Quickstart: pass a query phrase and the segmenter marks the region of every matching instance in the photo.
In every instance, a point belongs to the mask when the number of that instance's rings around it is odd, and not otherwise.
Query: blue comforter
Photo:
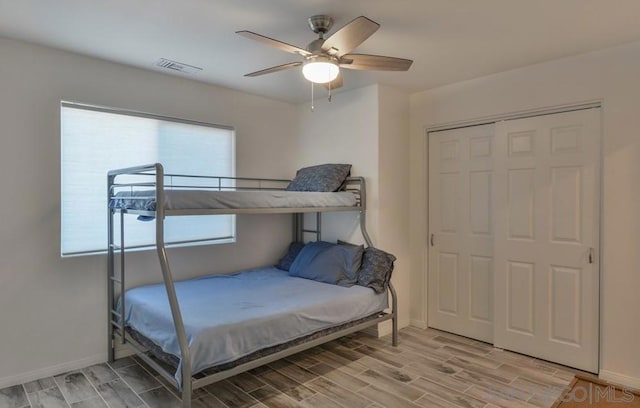
[[[321,330],[362,318],[383,310],[388,306],[387,293],[375,294],[371,289],[355,285],[348,288],[290,276],[286,272],[273,267],[268,267],[230,275],[217,275],[179,282],[175,285],[190,347],[193,374],[211,366],[230,362],[264,348],[290,341]],[[139,287],[127,291],[125,320],[127,324],[162,348],[164,352],[181,357],[164,284]],[[180,383],[181,377],[181,361],[175,376]]]

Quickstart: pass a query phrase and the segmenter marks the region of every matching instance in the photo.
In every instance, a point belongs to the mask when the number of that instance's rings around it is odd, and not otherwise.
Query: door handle
[[[430,244],[432,247],[435,246],[435,237],[434,233],[431,233],[430,238]]]
[[[593,264],[593,254],[594,250],[591,246],[591,248],[589,248],[589,254],[588,258],[589,264]]]

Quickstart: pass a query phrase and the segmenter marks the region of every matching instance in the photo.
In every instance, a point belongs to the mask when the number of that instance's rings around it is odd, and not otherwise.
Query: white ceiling
[[[414,92],[556,58],[608,47],[640,39],[640,0],[285,0],[0,0],[0,36],[34,42],[148,69],[164,70],[153,65],[162,57],[205,68],[202,72],[187,77],[291,102],[307,101],[311,89],[298,68],[255,78],[243,77],[245,73],[296,60],[300,57],[264,46],[235,34],[236,31],[245,29],[303,47],[316,37],[307,26],[306,18],[315,14],[328,14],[335,19],[334,31],[361,14],[381,23],[381,29],[353,52],[386,55],[413,59],[414,63],[409,72],[376,73],[344,70],[345,90],[380,82]]]

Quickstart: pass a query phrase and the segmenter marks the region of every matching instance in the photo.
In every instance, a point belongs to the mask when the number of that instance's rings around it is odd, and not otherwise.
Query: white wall
[[[311,165],[326,163],[343,163],[352,164],[351,175],[365,177],[367,192],[367,229],[375,244],[378,236],[378,119],[378,95],[377,86],[371,86],[334,95],[331,103],[324,99],[318,99],[315,103],[315,110],[311,111],[309,103],[302,103],[298,105],[299,122],[297,164],[299,168]],[[326,233],[322,238],[329,241],[337,238],[356,241],[361,240],[357,215],[347,211],[346,213],[322,214]]]
[[[426,190],[424,147],[425,137],[424,127],[500,114],[593,100],[603,100],[603,199],[601,273],[601,374],[612,380],[640,387],[640,354],[637,349],[640,338],[640,319],[636,318],[640,306],[640,230],[640,175],[640,82],[637,77],[640,70],[640,42],[623,46],[540,64],[411,95],[411,258],[414,265],[412,279],[412,320],[424,323],[426,319],[425,262],[424,256],[426,215],[425,206]]]
[[[60,101],[64,100],[129,109],[206,122],[235,126],[237,134],[237,172],[238,176],[292,177],[297,165],[294,161],[297,139],[297,108],[293,105],[176,77],[138,69],[25,43],[0,39],[0,171],[3,179],[0,206],[2,224],[0,234],[0,387],[56,373],[106,359],[106,256],[91,256],[62,259],[59,254],[60,218]],[[238,244],[174,249],[169,254],[177,278],[218,271],[224,271],[273,263],[291,239],[290,216],[238,216]],[[157,258],[152,251],[130,255],[129,284],[161,280]]]
[[[317,99],[314,112],[310,111],[308,103],[299,104],[299,144],[298,167],[329,162],[352,163],[352,175],[365,177],[367,184],[367,229],[375,245],[397,256],[393,278],[393,282],[398,292],[399,306],[399,327],[409,324],[409,297],[408,214],[408,180],[409,168],[407,160],[409,135],[408,128],[409,98],[407,94],[390,87],[374,85],[334,95],[332,102]],[[357,214],[345,213],[323,214],[323,240],[347,239],[356,242],[364,242],[360,234]],[[381,330],[388,331],[390,327],[386,326]]]

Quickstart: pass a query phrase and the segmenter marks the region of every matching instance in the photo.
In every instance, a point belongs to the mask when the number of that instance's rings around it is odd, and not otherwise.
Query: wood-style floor
[[[550,407],[563,390],[572,381],[574,370],[506,351],[502,351],[484,343],[430,329],[406,328],[400,331],[398,348],[391,347],[389,337],[378,339],[358,333],[195,391],[193,408],[277,407],[372,408],[388,407],[489,408]],[[110,365],[104,364],[0,390],[0,408],[45,407],[89,408],[98,407],[180,407],[180,402],[156,377],[134,358],[128,357]]]

